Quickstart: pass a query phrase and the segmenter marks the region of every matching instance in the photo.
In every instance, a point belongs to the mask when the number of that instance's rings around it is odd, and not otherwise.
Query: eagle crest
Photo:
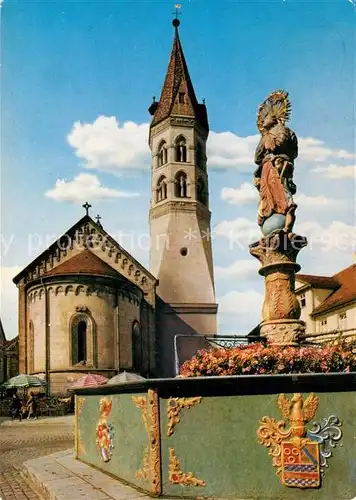
[[[285,394],[280,394],[278,398],[278,405],[285,419],[292,422],[296,420],[302,421],[306,423],[310,421],[315,415],[319,404],[319,399],[314,393],[310,393],[304,402],[303,399],[302,394],[298,393],[294,393],[290,401]]]

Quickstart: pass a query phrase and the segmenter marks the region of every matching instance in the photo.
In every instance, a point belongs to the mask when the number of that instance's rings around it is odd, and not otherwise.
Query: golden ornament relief
[[[175,427],[180,421],[179,415],[181,410],[184,408],[188,408],[189,409],[195,406],[201,402],[202,397],[194,397],[190,398],[169,398],[167,402],[167,409],[168,421],[167,436],[170,437],[174,432]]]
[[[80,414],[81,416],[82,409],[87,400],[87,398],[76,396],[75,399],[75,455],[77,458],[79,453],[85,453],[85,449],[80,435],[79,420]]]
[[[173,484],[178,484],[186,486],[198,486],[202,487],[207,485],[204,481],[195,477],[192,472],[184,473],[180,468],[180,462],[177,457],[174,448],[169,448],[169,481]]]
[[[158,397],[155,391],[150,389],[148,392],[147,397],[138,396],[133,396],[132,399],[135,404],[141,411],[142,418],[148,437],[149,445],[145,448],[142,461],[142,467],[136,473],[136,477],[149,480],[151,484],[151,492],[157,494],[161,494],[161,477],[160,454],[160,431],[159,424],[158,401]]]

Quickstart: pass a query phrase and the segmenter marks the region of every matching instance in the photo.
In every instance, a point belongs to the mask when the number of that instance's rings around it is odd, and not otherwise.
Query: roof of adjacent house
[[[179,36],[178,29],[178,25],[175,25],[175,33],[172,50],[166,75],[159,102],[156,105],[154,115],[151,126],[155,125],[171,115],[195,117],[205,129],[209,128],[205,104],[198,103],[189,73]],[[184,93],[185,96],[184,103],[179,102],[179,93]]]
[[[6,351],[10,351],[18,347],[18,336],[17,336],[12,339],[8,340],[5,340],[3,344],[0,344],[0,348],[1,348],[3,352]]]
[[[73,274],[78,275],[82,274],[89,275],[100,275],[114,277],[119,277],[120,275],[117,271],[107,264],[90,250],[84,249],[83,251],[75,255],[71,258],[47,272],[46,272],[44,276],[52,276]]]
[[[331,290],[330,294],[320,305],[316,307],[312,313],[312,315],[317,315],[322,314],[332,309],[337,308],[343,305],[356,300],[356,264],[354,264],[330,277],[315,276],[309,275],[296,275],[296,279],[310,285],[314,288],[327,289]]]
[[[339,283],[337,281],[334,277],[321,276],[313,275],[300,274],[296,274],[296,280],[303,282],[305,285],[309,285],[314,288],[335,289],[339,287]]]

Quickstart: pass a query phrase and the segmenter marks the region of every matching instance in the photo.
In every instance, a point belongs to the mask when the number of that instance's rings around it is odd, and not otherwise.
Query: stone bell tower
[[[157,292],[162,302],[159,326],[163,343],[167,346],[167,335],[196,333],[203,334],[215,334],[217,306],[215,300],[210,222],[209,199],[206,147],[209,129],[206,107],[204,103],[198,103],[189,74],[178,33],[179,20],[174,18],[173,24],[175,31],[173,45],[167,72],[159,102],[154,101],[148,110],[153,117],[150,128],[149,143],[152,153],[152,195],[150,211],[150,234],[151,238],[150,259],[150,270],[159,280]]]

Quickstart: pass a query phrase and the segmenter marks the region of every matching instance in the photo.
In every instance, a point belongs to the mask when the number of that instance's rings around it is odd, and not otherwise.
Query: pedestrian
[[[37,414],[37,404],[34,393],[32,392],[30,392],[30,397],[27,403],[28,416],[27,417],[28,421],[32,415],[35,420],[37,417],[36,412]]]
[[[16,392],[13,396],[12,403],[10,411],[12,418],[12,420],[18,418],[20,422],[22,419],[21,410],[22,406],[22,402]]]

